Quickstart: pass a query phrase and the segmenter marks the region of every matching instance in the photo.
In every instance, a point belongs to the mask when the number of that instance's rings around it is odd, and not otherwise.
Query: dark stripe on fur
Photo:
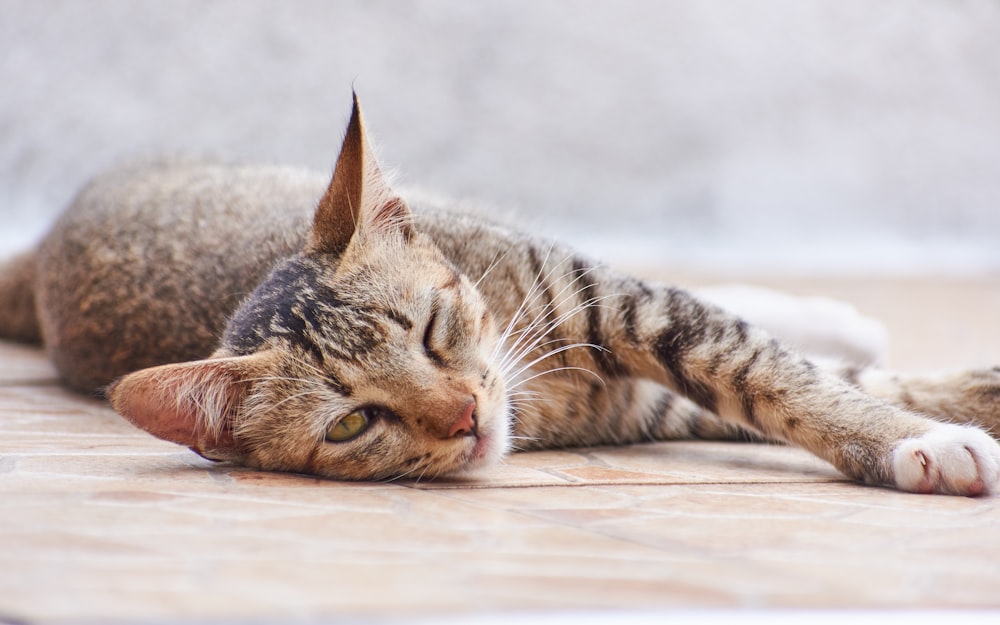
[[[664,425],[667,421],[673,407],[677,400],[677,396],[672,392],[663,389],[658,399],[653,405],[644,418],[643,429],[651,439],[657,439],[657,433],[661,431]]]
[[[600,369],[606,374],[613,376],[624,374],[624,368],[622,364],[614,354],[605,347],[606,343],[602,329],[601,310],[600,306],[591,304],[586,307],[587,323],[587,335],[586,342],[597,347],[592,353]],[[573,281],[577,288],[578,295],[584,302],[597,296],[597,284],[593,280],[590,273],[592,268],[578,257],[573,259],[572,268]]]
[[[540,296],[542,301],[540,302],[543,312],[544,326],[550,328],[556,319],[555,300],[549,284],[550,277],[545,274],[543,265],[537,254],[536,249],[530,245],[527,249],[527,259],[534,279],[538,287],[533,298]],[[567,362],[565,352],[558,354],[560,366],[566,366]],[[528,313],[530,319],[535,313],[529,309]],[[540,303],[536,301],[530,304],[534,308]]]
[[[647,285],[640,281],[634,280],[630,284],[629,293],[623,297],[622,311],[623,323],[626,336],[633,345],[639,345],[641,342],[637,327],[637,312],[639,307],[648,305],[653,296],[653,292]]]
[[[654,341],[655,354],[676,382],[679,391],[703,408],[714,413],[717,408],[717,398],[713,390],[703,383],[688,376],[685,371],[685,360],[689,352],[707,340],[707,332],[704,308],[687,293],[679,289],[670,288],[665,306],[668,317],[667,326]]]
[[[414,326],[414,322],[401,312],[392,308],[389,308],[384,311],[386,318],[400,326],[405,331],[411,330]]]
[[[748,377],[758,362],[762,354],[762,350],[758,348],[752,354],[737,370],[733,377],[733,387],[740,401],[742,411],[744,417],[749,424],[755,428],[759,427],[757,422],[755,405],[757,392],[748,383]]]
[[[223,338],[223,344],[238,354],[248,354],[257,351],[270,340],[277,338],[311,355],[317,362],[322,363],[329,357],[352,361],[372,350],[384,340],[385,330],[377,320],[380,315],[353,302],[346,302],[321,280],[322,267],[308,257],[295,257],[281,265],[260,284],[234,315]]]

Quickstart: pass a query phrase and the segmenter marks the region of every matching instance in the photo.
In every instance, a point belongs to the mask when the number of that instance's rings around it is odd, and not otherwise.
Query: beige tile
[[[79,398],[53,384],[53,373],[38,351],[0,344],[0,619],[167,622],[189,619],[262,622],[361,615],[388,617],[523,610],[689,607],[1000,607],[1000,500],[916,496],[849,484],[825,463],[790,447],[684,442],[515,454],[499,467],[449,481],[353,484],[216,465],[131,427],[101,402]],[[900,336],[893,356],[908,366],[993,361],[997,356],[1000,292],[991,281],[958,283],[871,281],[782,282],[788,289],[809,292],[833,291],[884,317]]]
[[[753,446],[736,443],[693,442],[677,441],[635,445],[624,447],[583,448],[578,450],[533,452],[514,454],[503,467],[480,470],[461,478],[421,482],[401,481],[405,485],[426,490],[541,486],[552,485],[577,486],[608,484],[650,484],[808,482],[843,481],[843,477],[828,464],[801,450],[783,446]]]

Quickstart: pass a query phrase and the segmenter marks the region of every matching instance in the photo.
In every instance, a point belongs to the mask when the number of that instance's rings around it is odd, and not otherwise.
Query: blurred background
[[[464,0],[391,1],[143,0],[0,0],[0,253],[31,245],[89,176],[130,156],[162,152],[190,152],[243,161],[284,163],[330,169],[348,116],[352,86],[358,90],[384,165],[398,171],[397,182],[519,211],[532,228],[576,242],[605,260],[746,273],[756,271],[802,274],[979,274],[1000,272],[1000,3],[988,0],[868,0],[716,2],[670,0],[468,2]]]

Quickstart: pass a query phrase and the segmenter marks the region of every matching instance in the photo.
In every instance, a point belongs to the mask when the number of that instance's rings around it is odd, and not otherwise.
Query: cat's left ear
[[[170,364],[143,369],[124,376],[107,390],[107,396],[115,410],[135,425],[158,437],[190,448],[203,456],[218,460],[238,458],[243,453],[233,435],[233,425],[255,380],[263,376],[266,369],[266,351],[254,355]]]
[[[359,236],[402,235],[408,238],[411,234],[411,214],[405,202],[391,190],[385,176],[380,169],[367,137],[356,93],[354,94],[352,113],[330,185],[320,201],[315,214],[308,250],[339,255],[345,250],[352,239]]]

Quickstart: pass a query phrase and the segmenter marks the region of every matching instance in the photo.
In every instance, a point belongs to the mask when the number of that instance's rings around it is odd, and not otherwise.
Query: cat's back
[[[227,317],[277,260],[293,253],[302,246],[316,202],[328,181],[321,175],[289,168],[261,166],[235,166],[176,159],[126,165],[97,177],[80,192],[41,243],[37,255],[35,292],[39,323],[46,346],[65,379],[74,387],[91,391],[132,370],[156,364],[204,357],[212,353]]]
[[[101,227],[108,236],[124,235],[155,244],[167,237],[178,243],[176,235],[182,233],[194,236],[185,243],[210,247],[222,247],[235,236],[244,239],[272,239],[276,236],[294,236],[297,243],[306,231],[318,197],[323,193],[327,180],[323,175],[308,170],[276,166],[232,165],[192,159],[172,158],[129,163],[96,176],[76,196],[54,225],[44,244],[59,243],[61,239],[74,238],[66,229],[81,229],[88,232]]]

